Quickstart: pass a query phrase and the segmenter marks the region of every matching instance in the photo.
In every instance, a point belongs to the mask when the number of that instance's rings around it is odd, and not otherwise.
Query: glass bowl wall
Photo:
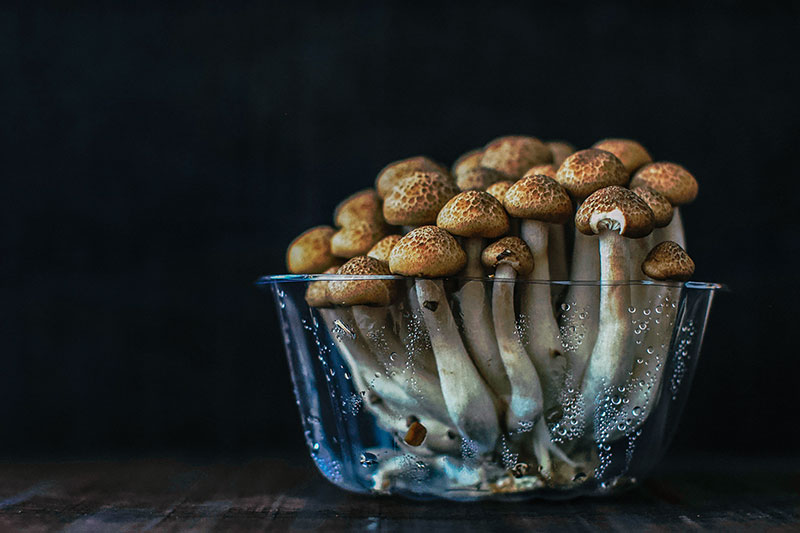
[[[266,276],[256,282],[275,296],[299,410],[309,451],[320,472],[331,482],[348,491],[458,500],[560,498],[606,494],[632,486],[650,472],[668,446],[688,394],[716,284],[704,283],[634,282],[626,283],[501,281],[490,278],[475,279],[419,280],[385,276],[399,286],[397,301],[388,307],[346,306],[313,309],[305,301],[308,284],[333,280],[360,281],[377,277],[327,275]],[[452,364],[453,352],[467,354],[470,368],[455,381],[439,374]],[[613,294],[625,294],[628,305],[621,317],[600,307]],[[529,307],[531,295],[549,295],[552,319]],[[530,372],[509,380],[512,368],[533,368],[539,379],[538,391]],[[547,359],[536,358],[546,334],[551,341]],[[480,343],[495,343],[490,355],[477,353]],[[434,303],[418,295],[441,292]],[[496,323],[495,314],[515,324]],[[496,346],[504,346],[505,357],[497,354]],[[451,319],[433,321],[432,314]],[[530,354],[532,365],[520,360]]]

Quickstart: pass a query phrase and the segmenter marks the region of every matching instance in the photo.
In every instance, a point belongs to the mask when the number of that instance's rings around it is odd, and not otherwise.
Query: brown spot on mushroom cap
[[[366,255],[384,262],[388,264],[391,252],[394,247],[401,238],[401,235],[393,234],[385,237],[380,240],[368,251]]]
[[[451,198],[458,193],[458,189],[447,179],[437,172],[415,172],[398,183],[384,200],[383,211],[385,220],[392,225],[402,225],[417,226],[434,223],[439,211],[447,202]]]
[[[695,265],[693,261],[682,247],[673,241],[665,241],[655,246],[648,254],[642,264],[642,272],[646,275],[656,280],[664,280],[687,281],[693,274],[695,269]]]
[[[591,147],[598,149],[607,151],[613,153],[624,165],[629,175],[631,175],[642,166],[652,162],[652,158],[645,148],[635,140],[618,138],[608,138],[597,142]]]
[[[287,249],[286,262],[289,272],[295,274],[310,274],[321,273],[338,262],[331,252],[331,239],[336,230],[329,226],[317,226],[307,230],[293,240]]]
[[[496,198],[502,203],[504,200],[505,195],[508,189],[512,186],[514,182],[507,180],[502,180],[504,181],[499,181],[493,184],[486,189],[486,193],[490,194]]]
[[[506,175],[496,170],[484,167],[478,166],[460,173],[457,177],[457,185],[459,189],[463,191],[470,190],[484,190],[498,181],[507,179]]]
[[[383,306],[388,305],[396,298],[398,291],[398,280],[388,279],[375,279],[373,280],[332,280],[328,282],[328,295],[331,302],[338,305],[370,305]],[[391,274],[388,265],[384,262],[365,256],[359,256],[351,259],[339,268],[337,274],[341,275],[362,276],[385,276]]]
[[[305,293],[305,300],[309,306],[320,308],[331,307],[332,305],[327,292],[328,281],[315,281],[309,283]],[[323,274],[336,274],[339,268],[337,265],[326,270]]]
[[[526,136],[503,136],[492,141],[485,147],[481,161],[482,166],[492,168],[505,174],[512,179],[518,179],[526,170],[535,165],[550,163],[553,159],[549,148],[537,138]]]
[[[652,211],[645,201],[628,189],[618,186],[610,186],[596,191],[585,200],[576,213],[575,220],[576,228],[581,232],[588,235],[598,234],[601,230],[606,229],[619,232],[620,235],[632,238],[638,238],[646,236],[652,231],[654,216]]]
[[[511,186],[506,192],[503,203],[508,213],[517,218],[530,219],[559,224],[567,223],[573,213],[572,202],[566,190],[553,179],[545,175],[531,175],[523,178]]]
[[[693,175],[680,165],[669,162],[656,162],[643,167],[636,173],[631,181],[631,187],[645,185],[663,194],[674,205],[678,206],[691,202],[696,198],[698,191],[698,184]]]
[[[483,191],[465,191],[455,196],[446,203],[437,216],[436,224],[452,234],[467,237],[496,238],[508,232],[509,228],[508,215],[500,202],[493,196]]]
[[[501,239],[489,245],[483,250],[481,258],[483,264],[488,268],[495,268],[501,264],[508,264],[514,268],[517,273],[521,276],[527,275],[533,270],[534,264],[534,260],[531,251],[525,242],[517,236],[509,236]]]
[[[448,171],[444,166],[425,156],[415,156],[391,163],[382,169],[376,178],[375,187],[380,197],[385,198],[389,195],[394,187],[403,179],[418,171],[427,172],[427,171],[438,172],[450,179]]]
[[[527,170],[523,176],[523,178],[528,176],[541,175],[547,176],[555,180],[557,173],[558,167],[552,164],[546,164],[544,165],[538,165],[534,166]]]
[[[552,141],[545,144],[550,149],[553,160],[553,164],[557,169],[568,156],[575,152],[575,148],[572,144],[562,141]]]
[[[660,193],[649,187],[643,186],[632,187],[631,190],[646,202],[653,212],[654,216],[654,227],[659,228],[667,226],[671,222],[674,213],[674,209],[672,205],[666,197]]]
[[[461,176],[461,175],[470,170],[479,166],[483,152],[483,148],[477,148],[467,152],[458,157],[452,166],[451,174],[458,180]]]
[[[340,229],[332,236],[331,243],[331,252],[336,256],[345,258],[349,258],[366,254],[374,244],[380,240],[386,233],[386,227],[382,224],[377,225],[371,221],[362,220],[353,222],[352,224]]]
[[[629,177],[624,165],[618,158],[609,152],[596,149],[587,149],[576,152],[568,157],[562,164],[557,173],[556,179],[574,198],[583,199],[599,189],[614,185],[624,185],[628,183]]]
[[[453,236],[443,229],[436,226],[423,226],[413,230],[401,238],[392,251],[389,264],[391,272],[407,276],[436,277],[450,276],[460,271],[466,263],[466,254]]]
[[[381,200],[377,193],[374,189],[366,189],[355,193],[338,204],[334,213],[334,222],[339,227],[346,227],[360,221],[366,221],[381,225],[383,221]]]

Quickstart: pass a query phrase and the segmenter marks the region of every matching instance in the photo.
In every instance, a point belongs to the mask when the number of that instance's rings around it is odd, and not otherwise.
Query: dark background
[[[638,138],[656,158],[680,161],[699,178],[701,196],[683,212],[699,280],[727,282],[734,291],[718,297],[676,449],[779,453],[796,450],[798,290],[796,273],[798,200],[797,145],[800,130],[798,61],[789,51],[800,46],[798,10],[760,4],[675,5],[652,9],[599,2],[588,8],[552,2],[527,7],[460,3],[424,8],[390,4],[269,6],[252,4],[182,7],[2,7],[0,13],[2,190],[0,276],[0,411],[2,456],[162,453],[261,454],[300,449],[302,440],[272,300],[251,285],[258,275],[283,272],[285,244],[308,226],[329,222],[336,202],[370,183],[384,163],[421,152],[446,162],[500,134],[525,133],[586,146],[607,135]]]

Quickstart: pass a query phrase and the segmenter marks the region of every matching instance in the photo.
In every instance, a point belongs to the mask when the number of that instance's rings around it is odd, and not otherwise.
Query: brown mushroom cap
[[[558,224],[566,223],[571,217],[573,213],[572,202],[566,190],[553,179],[545,175],[534,175],[525,177],[513,184],[506,192],[503,203],[508,213],[517,218],[531,219]]]
[[[401,238],[392,251],[389,264],[391,272],[407,276],[440,277],[453,275],[460,271],[466,263],[466,254],[453,236],[443,229],[436,226],[423,226],[413,230]]]
[[[654,216],[654,227],[659,228],[667,226],[672,220],[674,212],[673,206],[665,196],[651,188],[646,186],[638,186],[630,189],[646,202],[653,212]]]
[[[338,262],[333,255],[331,251],[331,239],[336,230],[329,226],[317,226],[307,230],[293,240],[287,249],[286,262],[289,272],[295,274],[310,274],[321,273]]]
[[[415,172],[398,183],[384,200],[383,209],[384,218],[389,224],[415,226],[434,223],[439,211],[447,202],[460,191],[446,178],[437,172]]]
[[[507,180],[502,180],[504,181],[499,181],[493,184],[486,189],[486,193],[490,194],[496,198],[502,203],[504,199],[506,193],[508,189],[512,186],[514,182]]]
[[[698,185],[693,175],[680,165],[669,162],[657,162],[645,166],[638,170],[631,181],[630,187],[645,185],[663,194],[674,205],[678,206],[691,202],[696,198],[698,191]]]
[[[642,272],[646,275],[656,280],[664,280],[687,281],[693,274],[695,269],[695,265],[693,261],[682,247],[673,241],[665,241],[655,246],[648,254],[642,264]]]
[[[537,138],[525,136],[505,136],[493,140],[485,147],[481,161],[482,166],[492,168],[505,174],[512,179],[517,179],[522,176],[525,171],[535,165],[550,163],[553,159],[549,148]]]
[[[388,305],[394,300],[398,293],[398,280],[388,279],[376,279],[372,280],[329,280],[327,289],[329,298],[333,304],[342,305],[368,305],[383,306]],[[341,275],[362,276],[386,276],[391,274],[386,263],[367,256],[359,256],[351,259],[339,268],[337,273]]]
[[[556,178],[558,167],[552,164],[547,164],[543,165],[538,165],[534,166],[527,170],[523,176],[523,178],[528,176],[541,175],[547,176],[553,179],[557,179]]]
[[[576,152],[568,157],[562,164],[557,173],[556,179],[574,198],[583,199],[599,189],[614,185],[624,185],[628,183],[629,177],[624,165],[618,158],[609,152],[596,149],[587,149]]]
[[[527,275],[533,270],[534,264],[534,260],[531,251],[525,242],[517,236],[509,236],[501,239],[491,244],[484,249],[481,256],[482,263],[488,268],[495,268],[501,264],[508,264],[514,268],[517,273],[521,276]]]
[[[575,147],[571,144],[563,141],[552,141],[545,144],[550,149],[552,156],[553,164],[556,168],[560,167],[564,160],[570,155],[576,151]]]
[[[394,247],[401,238],[401,235],[393,234],[387,236],[380,240],[368,251],[366,255],[384,262],[388,264],[391,252]]]
[[[591,148],[603,150],[613,153],[616,157],[622,161],[629,175],[631,175],[642,166],[652,162],[652,158],[645,148],[641,144],[634,140],[617,138],[609,138],[596,142]]]
[[[598,234],[603,229],[618,231],[620,235],[632,238],[638,238],[646,236],[652,231],[654,216],[652,211],[645,201],[628,189],[618,186],[610,186],[599,190],[588,197],[577,211],[575,218],[576,228],[582,233],[589,235]]]
[[[505,234],[509,231],[509,221],[508,216],[502,204],[493,196],[483,191],[465,191],[455,196],[446,203],[437,216],[436,224],[454,235],[469,237],[495,238]]]
[[[470,170],[479,166],[483,152],[483,148],[476,148],[465,153],[458,157],[452,166],[451,174],[458,180],[462,174]]]
[[[309,283],[305,293],[305,300],[309,306],[320,308],[331,307],[332,305],[327,292],[328,281],[315,281]],[[338,266],[333,266],[325,271],[324,274],[336,274],[339,268]]]
[[[373,221],[357,220],[351,224],[338,230],[332,237],[330,245],[332,254],[338,257],[349,258],[366,254],[374,244],[380,240],[386,233],[386,227],[382,224],[376,225]]]
[[[449,177],[447,169],[438,163],[425,156],[416,156],[391,163],[382,169],[376,178],[375,187],[380,197],[385,198],[389,195],[395,185],[405,178],[417,171],[428,172],[438,172],[445,176]]]
[[[499,181],[507,179],[506,175],[493,169],[477,166],[462,172],[457,177],[457,185],[459,189],[463,191],[470,190],[484,190],[491,185]]]
[[[360,221],[366,221],[381,224],[384,222],[382,212],[381,200],[377,193],[374,189],[365,189],[350,196],[338,204],[334,213],[334,223],[339,227],[346,227]]]

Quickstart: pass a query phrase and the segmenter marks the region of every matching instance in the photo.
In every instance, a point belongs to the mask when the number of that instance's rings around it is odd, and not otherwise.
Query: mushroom
[[[630,189],[646,202],[653,212],[654,216],[654,232],[645,237],[638,239],[632,239],[630,249],[630,268],[632,280],[642,280],[641,263],[653,245],[655,230],[667,226],[673,218],[674,208],[666,197],[650,187],[640,185]],[[647,300],[648,287],[644,285],[635,285],[631,287],[633,307],[640,309],[646,306]]]
[[[416,172],[437,172],[448,179],[452,181],[445,167],[429,158],[424,156],[416,156],[391,163],[382,169],[376,178],[375,185],[378,195],[382,198],[386,198],[391,192],[395,185],[405,178]]]
[[[575,152],[575,147],[571,144],[564,141],[550,141],[544,144],[551,150],[553,164],[557,169],[568,156]]]
[[[598,397],[605,387],[617,387],[624,382],[632,368],[633,358],[631,343],[631,322],[629,314],[630,300],[628,249],[624,241],[626,237],[633,238],[642,238],[652,231],[654,214],[645,201],[628,189],[617,186],[610,186],[597,191],[586,199],[576,213],[575,220],[576,228],[585,235],[599,235],[599,247],[602,284],[600,290],[600,317],[597,336],[582,381],[586,418],[591,422],[596,409]]]
[[[483,148],[476,148],[465,153],[458,157],[451,167],[451,174],[458,181],[464,173],[476,167],[479,167],[483,152]]]
[[[482,278],[481,255],[484,239],[494,239],[507,233],[509,229],[508,217],[501,203],[494,196],[482,191],[465,191],[455,196],[442,208],[437,217],[437,225],[452,234],[463,238],[462,243],[466,252],[467,264],[463,274],[468,277]],[[508,400],[510,391],[508,379],[499,356],[485,284],[480,280],[473,280],[465,282],[456,295],[463,319],[463,334],[467,349],[479,371],[493,391],[504,401]]]
[[[375,259],[388,263],[389,261],[391,251],[400,239],[402,236],[397,234],[393,234],[387,236],[380,240],[372,246],[366,255]]]
[[[506,191],[512,186],[514,182],[507,180],[502,180],[495,183],[485,189],[487,193],[492,195],[502,203],[503,202]]]
[[[595,143],[592,148],[608,151],[615,155],[624,165],[629,175],[633,175],[636,170],[645,165],[652,162],[652,158],[645,148],[635,140],[618,138],[608,138]]]
[[[578,206],[587,196],[604,187],[627,184],[628,175],[622,162],[609,152],[595,149],[580,150],[567,157],[558,170],[556,179],[569,193]],[[599,308],[597,306],[597,290],[595,286],[578,283],[570,286],[566,296],[565,302],[586,318],[582,322],[584,329],[582,341],[571,345],[567,353],[569,367],[575,382],[580,382],[597,334]],[[570,281],[596,281],[599,277],[598,241],[594,235],[585,235],[576,229],[574,235],[573,251],[570,272]]]
[[[392,250],[389,265],[392,273],[416,277],[415,286],[419,304],[432,344],[445,403],[448,413],[463,437],[472,440],[480,452],[487,452],[493,449],[499,436],[500,430],[493,394],[481,376],[465,348],[448,304],[443,282],[439,279],[426,279],[453,275],[461,270],[466,262],[466,255],[454,238],[444,230],[435,226],[423,226],[413,230],[403,237]]]
[[[293,240],[288,247],[286,255],[286,262],[289,272],[295,274],[309,274],[320,273],[341,262],[331,253],[331,238],[335,232],[334,228],[327,226],[317,226],[307,230]]]
[[[544,175],[533,175],[521,179],[507,190],[503,203],[510,215],[522,219],[520,234],[533,256],[533,269],[526,277],[531,282],[525,284],[522,299],[522,307],[529,321],[532,330],[528,347],[543,385],[545,397],[545,409],[558,404],[558,396],[564,382],[566,361],[561,354],[562,348],[558,325],[554,315],[551,297],[548,246],[549,226],[567,222],[572,216],[572,203],[565,189],[553,179]]]
[[[331,251],[333,255],[346,259],[365,254],[386,234],[387,228],[382,222],[376,222],[368,220],[350,220],[348,225],[340,229],[332,236],[330,244]]]
[[[548,249],[551,279],[560,280],[564,280],[568,279],[567,255],[565,237],[565,228],[563,224],[549,224]],[[556,180],[558,167],[553,164],[531,166],[522,178],[537,175],[544,175]],[[573,148],[570,153],[574,152]]]
[[[679,206],[689,203],[696,198],[698,191],[698,185],[693,175],[688,172],[685,168],[677,164],[669,162],[657,162],[645,166],[639,169],[633,177],[630,184],[631,188],[643,185],[648,186],[665,196],[675,207],[673,219],[666,227],[657,231],[654,236],[655,242],[670,240],[679,244],[682,248],[686,249],[686,241]]]
[[[383,214],[386,221],[393,225],[402,225],[406,230],[419,226],[435,223],[439,211],[449,200],[459,192],[456,186],[448,179],[439,172],[415,172],[396,184],[385,198],[383,206]]]
[[[518,179],[530,168],[535,165],[550,163],[552,159],[552,154],[549,148],[537,138],[525,136],[506,136],[495,139],[485,146],[480,166],[491,168],[506,174],[512,180]]]
[[[472,190],[484,190],[493,184],[499,181],[506,180],[507,176],[499,171],[484,167],[478,166],[462,171],[457,177],[457,185],[459,189],[463,191]]]
[[[338,204],[334,212],[334,222],[337,227],[346,227],[354,225],[359,222],[364,221],[373,222],[377,227],[385,224],[382,213],[381,199],[374,189],[365,189],[350,196]]]
[[[641,269],[644,274],[655,280],[688,281],[694,273],[695,265],[693,261],[682,247],[678,243],[671,241],[665,241],[655,246],[648,254],[642,264]]]

